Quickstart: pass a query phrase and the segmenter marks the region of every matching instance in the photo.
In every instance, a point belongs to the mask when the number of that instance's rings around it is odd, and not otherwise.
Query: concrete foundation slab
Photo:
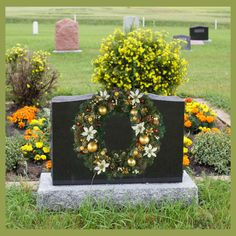
[[[187,205],[189,204],[198,202],[198,189],[196,185],[192,180],[188,174],[184,170],[183,177],[183,181],[180,183],[157,183],[135,184],[116,184],[82,185],[71,185],[53,186],[51,175],[50,173],[42,173],[40,179],[39,187],[37,193],[37,205],[39,209],[46,208],[54,210],[65,209],[73,209],[78,208],[85,200],[90,199],[98,201],[99,200],[103,200],[111,202],[115,204],[120,204],[124,205],[127,200],[131,204],[133,204],[155,202],[160,203],[167,200],[169,203],[173,203],[177,201],[180,201]]]

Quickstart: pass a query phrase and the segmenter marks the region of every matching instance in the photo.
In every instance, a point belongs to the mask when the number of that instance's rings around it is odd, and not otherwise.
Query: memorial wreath
[[[79,112],[75,119],[75,123],[73,127],[74,134],[75,148],[79,158],[84,158],[84,162],[87,167],[96,174],[105,173],[109,178],[118,177],[122,177],[125,175],[132,175],[143,174],[146,168],[152,164],[160,149],[160,141],[164,134],[164,127],[163,120],[160,113],[153,102],[148,96],[139,92],[139,90],[133,91],[123,91],[115,89],[109,92],[105,91],[100,91],[89,100],[82,103],[79,109]],[[121,113],[129,118],[133,136],[130,147],[124,150],[108,150],[104,138],[104,122],[106,122],[107,117]]]

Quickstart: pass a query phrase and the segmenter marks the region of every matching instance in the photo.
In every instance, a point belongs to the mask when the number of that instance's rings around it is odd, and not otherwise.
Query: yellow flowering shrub
[[[190,98],[186,98],[185,101],[185,107],[184,122],[185,130],[186,132],[190,132],[194,134],[199,132],[202,131],[204,132],[211,131],[217,132],[218,128],[215,128],[215,121],[217,117],[217,115],[214,110],[210,108],[205,104],[194,101]]]
[[[47,94],[50,94],[55,86],[56,81],[58,77],[58,72],[53,69],[49,66],[48,59],[49,53],[45,51],[31,51],[25,47],[22,47],[19,43],[15,47],[7,50],[5,59],[6,63],[6,72],[7,84],[9,88],[9,92],[11,97],[13,101],[16,105],[21,107],[27,105],[34,105],[38,106],[44,104]]]
[[[175,94],[176,89],[179,85],[187,80],[187,61],[180,56],[181,43],[180,40],[176,40],[169,42],[166,41],[166,34],[158,32],[153,32],[152,30],[140,28],[126,34],[119,30],[117,30],[111,35],[104,39],[101,45],[100,54],[93,62],[94,68],[94,72],[91,79],[95,82],[99,82],[107,89],[115,87],[126,90],[138,88],[143,92],[147,92],[164,95],[171,95]]]
[[[31,159],[35,161],[40,161],[49,160],[50,158],[50,130],[49,123],[47,119],[43,117],[43,118],[31,120],[24,134],[25,143],[21,147],[20,149],[26,158]]]

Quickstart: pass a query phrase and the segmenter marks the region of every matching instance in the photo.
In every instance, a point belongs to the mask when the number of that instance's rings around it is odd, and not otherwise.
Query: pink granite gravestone
[[[73,20],[67,18],[59,21],[56,23],[55,32],[55,47],[56,51],[62,51],[79,50],[79,42],[78,23]]]

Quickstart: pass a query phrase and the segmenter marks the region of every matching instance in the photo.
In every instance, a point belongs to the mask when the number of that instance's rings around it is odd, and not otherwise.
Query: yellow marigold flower
[[[41,158],[39,154],[36,154],[34,158],[34,160],[37,160],[35,161],[40,160],[40,158]]]
[[[188,153],[188,148],[184,147],[183,150],[183,151],[185,154]]]
[[[210,130],[213,132],[217,132],[216,133],[220,132],[220,130],[218,128],[214,127]]]
[[[185,136],[184,137],[184,145],[189,146],[193,145],[192,144],[192,140]]]
[[[43,142],[36,142],[35,145],[37,148],[42,148],[43,146]]]
[[[44,154],[40,156],[42,160],[46,160],[47,159],[46,154],[45,156]]]
[[[50,148],[48,147],[43,147],[43,152],[45,153],[49,153],[50,152]]]
[[[38,120],[34,119],[28,124],[33,125],[37,125],[38,124]]]
[[[34,126],[33,129],[33,130],[38,131],[40,130],[38,126]]]
[[[22,152],[23,151],[28,151],[29,152],[33,150],[33,148],[31,144],[27,144],[21,147]]]

